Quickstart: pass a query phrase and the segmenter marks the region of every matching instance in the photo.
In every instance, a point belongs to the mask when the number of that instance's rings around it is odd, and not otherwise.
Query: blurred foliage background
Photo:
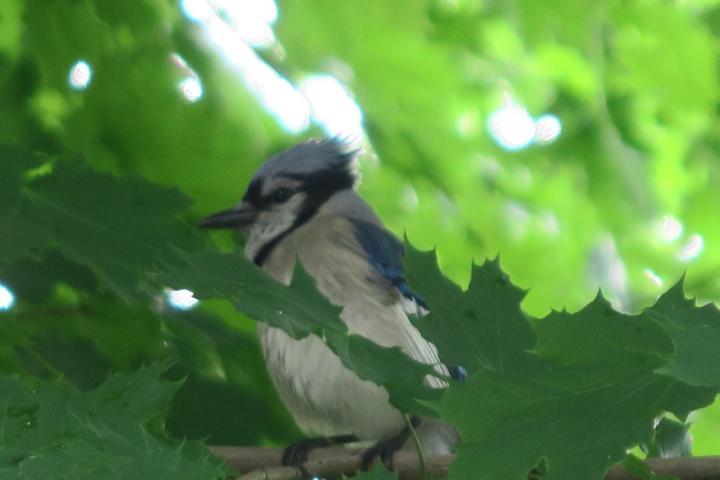
[[[470,261],[499,256],[514,283],[530,290],[522,306],[538,318],[555,309],[577,310],[592,300],[600,286],[617,308],[631,313],[645,307],[686,273],[688,294],[706,302],[720,300],[720,228],[716,213],[720,203],[718,43],[720,0],[607,0],[603,2],[511,0],[288,1],[256,0],[137,0],[122,2],[95,0],[2,0],[0,7],[0,142],[67,158],[82,157],[96,169],[117,174],[136,174],[184,192],[195,201],[185,216],[191,222],[237,202],[254,170],[267,156],[310,136],[337,135],[363,147],[361,191],[393,231],[424,250],[437,246],[442,269],[462,286],[469,281]],[[259,354],[253,323],[219,300],[194,305],[186,292],[165,292],[143,306],[130,306],[103,288],[93,272],[53,250],[0,268],[5,313],[0,313],[0,372],[42,377],[62,374],[79,386],[95,386],[109,371],[129,370],[156,359],[174,360],[173,376],[189,378],[172,404],[168,427],[177,435],[208,439],[210,443],[277,444],[300,435],[274,395]],[[701,411],[694,420],[695,454],[720,453],[720,407]],[[230,250],[236,239],[220,233],[213,240]]]

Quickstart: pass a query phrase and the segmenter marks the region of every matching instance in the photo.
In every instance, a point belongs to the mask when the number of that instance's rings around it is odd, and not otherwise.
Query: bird
[[[244,255],[283,285],[290,284],[297,260],[315,282],[318,289],[330,302],[342,308],[341,319],[347,326],[349,333],[361,335],[384,347],[398,347],[412,359],[433,366],[439,376],[428,375],[424,382],[434,389],[448,386],[444,379],[457,376],[439,360],[437,348],[423,337],[411,322],[409,317],[427,314],[428,307],[422,297],[411,289],[404,277],[402,260],[404,245],[388,230],[370,206],[357,192],[359,151],[350,149],[338,138],[309,139],[267,159],[253,175],[239,205],[201,219],[200,227],[215,229],[236,229],[246,237]],[[395,451],[412,447],[405,415],[390,403],[388,390],[349,370],[319,336],[311,334],[301,339],[292,338],[285,331],[261,323],[258,328],[261,347],[270,378],[279,396],[302,431],[311,436],[287,447],[283,455],[284,465],[300,465],[313,448],[344,443],[365,442],[372,445],[362,454],[362,467],[368,469],[377,458],[390,465]],[[412,417],[412,422],[425,454],[450,454],[459,440],[457,429],[437,419]]]

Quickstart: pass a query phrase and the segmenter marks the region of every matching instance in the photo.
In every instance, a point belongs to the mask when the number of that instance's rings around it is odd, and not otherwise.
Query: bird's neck
[[[288,285],[291,281],[297,254],[296,241],[295,237],[298,233],[294,232],[281,239],[277,243],[265,257],[260,267],[281,283]],[[248,259],[255,260],[267,242],[254,241],[251,236],[245,247],[245,254]]]

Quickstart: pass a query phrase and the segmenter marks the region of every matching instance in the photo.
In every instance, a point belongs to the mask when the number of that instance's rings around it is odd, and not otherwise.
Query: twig
[[[405,414],[404,417],[405,418],[406,426],[409,430],[412,437],[413,441],[418,457],[420,469],[420,480],[428,480],[428,476],[426,464],[426,455],[417,433],[408,414]]]
[[[293,480],[303,478],[299,468],[281,466],[282,449],[247,447],[219,447],[211,447],[212,452],[226,461],[242,474],[239,480]],[[316,449],[311,452],[308,461],[304,466],[307,472],[315,476],[328,479],[338,478],[342,475],[354,475],[360,466],[362,449],[333,447]],[[647,462],[654,473],[661,475],[671,475],[683,480],[720,480],[720,456],[658,459],[651,459]],[[393,462],[401,480],[417,480],[421,478],[421,469],[416,452],[404,451],[395,454]],[[430,455],[425,458],[428,478],[440,478],[445,477],[454,459],[453,455]],[[621,465],[613,465],[604,480],[631,480],[635,478],[626,472]]]
[[[646,461],[655,475],[668,475],[676,477],[682,480],[720,480],[720,456],[706,456],[699,457],[652,459]],[[605,480],[630,480],[636,478],[626,472],[621,465],[613,465],[606,476]]]
[[[290,480],[302,478],[300,470],[292,467],[285,467],[281,465],[282,449],[260,448],[249,447],[245,448],[231,447],[210,447],[213,453],[226,461],[243,475],[241,480]],[[351,448],[334,447],[313,449],[310,453],[309,460],[303,465],[306,471],[312,475],[328,479],[337,478],[343,475],[353,475],[358,471],[361,461],[362,448]],[[399,478],[409,480],[418,480],[422,478],[420,463],[416,451],[402,451],[395,454],[393,458],[393,463],[399,474]],[[452,455],[428,457],[426,463],[427,474],[429,478],[440,478],[446,476],[448,469],[454,458]]]

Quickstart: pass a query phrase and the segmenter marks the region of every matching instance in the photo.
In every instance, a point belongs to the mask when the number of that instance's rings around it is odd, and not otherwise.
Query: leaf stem
[[[420,478],[423,480],[428,480],[426,465],[426,458],[424,450],[416,431],[408,414],[404,414],[404,418],[408,429],[411,435],[418,455],[420,468]]]
[[[52,364],[41,354],[35,349],[29,345],[25,345],[24,348],[36,362],[37,362],[53,377],[70,388],[75,391],[79,391],[79,388],[71,381],[59,370]]]

